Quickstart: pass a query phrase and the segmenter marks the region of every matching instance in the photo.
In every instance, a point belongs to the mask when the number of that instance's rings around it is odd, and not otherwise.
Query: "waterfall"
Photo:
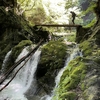
[[[18,73],[11,83],[1,92],[0,93],[0,100],[28,100],[25,96],[24,94],[28,89],[31,85],[32,81],[34,81],[34,76],[37,66],[38,62],[40,57],[41,51],[37,50],[28,61],[24,66]],[[24,50],[23,48],[23,50],[16,60],[17,61],[23,57],[27,54],[28,54],[28,51],[26,47]],[[18,67],[19,69],[21,65],[22,66],[25,61],[24,61],[14,70],[13,74],[17,71]],[[1,89],[10,79],[11,78],[7,79],[6,80],[0,87]]]
[[[5,66],[6,64],[9,60],[12,50],[10,50],[6,55],[3,61],[1,72],[2,74],[5,70]]]
[[[60,79],[63,73],[69,62],[78,56],[82,56],[82,52],[79,50],[78,45],[76,45],[73,50],[69,57],[66,59],[64,67],[61,69],[55,79],[55,84],[56,84],[53,90],[51,95],[46,95],[41,98],[41,100],[52,100],[52,98],[54,95],[55,89],[57,88],[60,81]],[[55,99],[57,100],[57,98]]]
[[[4,67],[8,60],[10,56],[12,51],[10,50],[6,55],[3,62],[2,67]]]

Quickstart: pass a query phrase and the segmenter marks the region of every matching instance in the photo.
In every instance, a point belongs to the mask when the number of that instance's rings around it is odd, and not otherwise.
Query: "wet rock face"
[[[99,34],[99,24],[98,22],[97,26],[96,26],[92,29],[91,34],[89,38],[89,39],[86,40],[81,43],[80,46],[81,50],[83,50],[83,55],[84,57],[89,59],[89,63],[87,60],[86,64],[88,67],[87,73],[85,77],[80,84],[81,90],[82,90],[80,94],[81,95],[78,100],[80,100],[82,99],[80,98],[84,98],[81,100],[95,100],[99,100],[100,98],[100,90],[99,92],[100,88],[100,70],[99,55],[100,57],[99,53],[100,49]]]
[[[76,40],[77,43],[79,43],[87,39],[88,39],[90,34],[87,32],[89,32],[89,28],[83,28],[82,26],[78,26],[80,27],[77,27]]]
[[[38,65],[41,66],[40,69],[39,67],[36,73],[37,80],[38,79],[42,77],[47,73],[47,69],[45,68],[43,68],[42,65]]]
[[[82,97],[82,100],[100,100],[100,62],[99,64],[100,60],[99,58],[100,54],[99,56],[100,46],[100,40],[99,42],[100,36],[99,37],[100,29],[100,24],[98,21],[98,24],[92,29],[91,34],[89,38],[89,39],[86,40],[80,44],[80,48],[83,50],[83,54],[85,55],[82,55],[90,60],[88,63],[88,60],[86,64],[88,67],[87,73],[84,79],[80,84],[81,90],[82,90],[80,94],[80,96],[78,100],[81,100]]]
[[[97,45],[100,45],[100,26],[97,26],[99,27],[95,30],[97,31],[95,35],[95,41]],[[100,24],[100,20],[98,23]]]
[[[86,99],[84,100],[100,100],[100,90],[99,92],[100,86],[100,65],[91,60],[88,64],[88,66],[89,68],[85,78],[82,82],[81,85],[81,89],[83,85],[83,95],[84,99],[82,100]]]
[[[97,5],[94,9],[95,12],[97,17],[97,23],[100,19],[100,1],[98,0],[97,3]]]
[[[21,24],[19,18],[20,20],[20,16],[17,16],[12,10],[8,11],[6,11],[4,6],[0,6],[0,27],[1,25],[0,30],[1,30],[0,33],[1,34],[0,37],[0,69],[1,69],[4,58],[8,51],[9,51],[16,45],[23,40],[26,40],[27,39],[25,35],[21,33],[21,34],[18,32],[22,30],[22,26],[24,26],[24,25]],[[23,27],[23,31],[24,30],[26,29]],[[25,21],[22,22],[25,23]]]
[[[15,12],[14,14],[13,10],[7,10],[9,11],[4,10],[7,8],[4,6],[0,6],[0,69],[2,68],[2,64],[6,54],[7,54],[8,50],[9,51],[14,47],[15,47],[23,40],[32,41],[30,42],[34,43],[32,42],[37,43],[42,39],[44,39],[44,41],[45,43],[48,38],[48,36],[49,32],[42,30],[37,33],[39,34],[35,33],[33,33],[37,31],[35,29],[34,32],[33,31],[33,29],[28,23],[25,19],[24,16],[18,16]],[[15,56],[14,58],[12,57],[13,62],[12,60],[11,63],[9,67],[12,66],[12,61],[13,63],[16,58]],[[17,48],[15,52],[17,52],[17,51],[19,52],[18,48]],[[11,2],[12,4],[12,1],[10,0]],[[14,54],[14,55],[18,56],[15,54]],[[36,41],[33,40],[35,39]],[[23,47],[22,50],[24,47],[23,45]]]

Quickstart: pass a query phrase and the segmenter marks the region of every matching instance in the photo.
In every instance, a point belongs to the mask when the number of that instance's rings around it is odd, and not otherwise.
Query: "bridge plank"
[[[38,26],[51,27],[78,27],[82,25],[72,24],[37,24],[34,26]]]

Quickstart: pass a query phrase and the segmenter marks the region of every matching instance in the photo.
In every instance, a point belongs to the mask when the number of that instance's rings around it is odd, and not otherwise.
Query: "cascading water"
[[[78,45],[76,45],[73,50],[69,57],[66,59],[64,67],[61,69],[55,79],[55,84],[56,84],[53,90],[51,95],[46,95],[41,98],[41,100],[52,100],[52,98],[54,95],[55,89],[57,88],[60,81],[60,79],[63,73],[69,62],[78,56],[82,56],[82,52],[79,50]],[[58,100],[57,97],[56,100]]]
[[[29,93],[28,96],[30,93],[30,88],[32,88],[32,92],[31,90],[32,94],[30,95],[34,95],[35,91],[37,91],[36,88],[36,82],[34,76],[34,74],[36,70],[37,66],[40,56],[41,51],[37,50],[35,53],[28,61],[24,66],[19,72],[10,84],[1,92],[0,93],[0,100],[31,100],[31,99],[28,98],[27,95],[23,95],[27,93],[27,92]],[[69,62],[70,61],[76,57],[77,56],[82,56],[82,54],[77,45],[75,46],[77,47],[73,47],[73,51],[72,52],[65,62],[65,63],[64,67],[60,70],[56,78],[55,79],[55,84],[56,84],[53,90],[51,95],[46,95],[42,97],[39,97],[41,98],[37,100],[52,100],[52,98],[54,95],[55,91],[58,86],[60,79],[63,73]],[[23,57],[28,54],[28,51],[26,47],[18,57],[16,61],[16,62]],[[11,51],[9,51],[5,57],[4,63],[3,66],[5,66],[5,64],[8,60],[11,53]],[[21,66],[26,62],[24,60],[14,71],[12,75],[13,77],[13,75],[20,67]],[[10,78],[8,79],[2,84],[0,88],[2,88],[10,79]],[[32,100],[34,99],[33,97],[35,96],[32,96],[33,99]],[[57,98],[55,99],[57,100]]]
[[[28,89],[31,85],[32,81],[34,81],[34,74],[36,70],[37,66],[40,56],[41,51],[37,50],[28,61],[24,66],[18,73],[11,83],[1,92],[0,93],[0,100],[28,100],[25,96],[24,94]],[[16,61],[17,61],[21,58],[24,57],[28,52],[26,47],[18,57]],[[21,64],[22,66],[25,61],[24,61],[15,69],[13,75],[18,69],[19,67],[20,69]],[[6,80],[0,87],[1,89],[10,79],[10,78]]]
[[[6,64],[9,60],[9,58],[11,54],[12,50],[10,50],[6,55],[2,65],[2,69],[1,72],[2,74],[5,70],[5,66]]]

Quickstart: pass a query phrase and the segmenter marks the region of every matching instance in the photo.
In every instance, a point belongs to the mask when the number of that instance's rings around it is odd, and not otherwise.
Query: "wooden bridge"
[[[72,24],[37,24],[34,26],[38,26],[47,27],[76,27],[76,28],[82,25]]]

